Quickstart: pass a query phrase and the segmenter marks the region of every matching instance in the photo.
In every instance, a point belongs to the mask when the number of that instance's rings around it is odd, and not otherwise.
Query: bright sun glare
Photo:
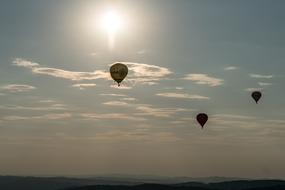
[[[122,24],[122,20],[119,14],[115,11],[109,11],[105,13],[102,18],[102,24],[105,30],[110,34],[110,33],[113,34],[115,33],[121,28]]]
[[[101,22],[102,25],[104,30],[107,32],[108,36],[109,43],[109,47],[112,48],[114,47],[115,39],[115,37],[118,31],[122,28],[123,22],[123,20],[121,16],[117,11],[113,10],[110,10],[104,13],[102,17]]]

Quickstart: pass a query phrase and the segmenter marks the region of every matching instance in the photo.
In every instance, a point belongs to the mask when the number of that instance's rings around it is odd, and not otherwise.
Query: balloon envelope
[[[208,115],[204,113],[199,113],[196,117],[196,119],[201,126],[203,128],[206,123],[208,120]]]
[[[252,92],[252,95],[251,95],[253,99],[254,99],[257,104],[258,102],[262,96],[262,93],[258,91],[256,91]]]
[[[110,72],[111,76],[118,84],[120,87],[120,84],[124,79],[127,75],[128,73],[128,67],[124,64],[120,63],[116,63],[110,67]]]

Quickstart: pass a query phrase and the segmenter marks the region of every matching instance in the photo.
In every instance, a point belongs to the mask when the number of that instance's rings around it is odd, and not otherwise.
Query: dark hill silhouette
[[[218,183],[210,183],[209,185],[212,187],[221,189],[226,190],[240,190],[254,188],[265,188],[280,185],[285,185],[285,181],[279,180],[241,180],[239,181],[224,182]]]
[[[160,178],[152,179],[149,177],[146,179],[140,178],[140,182],[137,177],[130,178],[122,177],[104,177],[82,178],[75,178],[53,177],[22,177],[4,176],[0,176],[0,190],[70,190],[266,190],[285,190],[285,181],[277,180],[244,180],[232,181],[209,183],[197,182],[177,183],[177,181],[184,181],[192,178]],[[211,178],[207,178],[207,180],[211,181]],[[200,178],[204,180],[204,178]],[[225,180],[228,178],[224,178]],[[176,183],[172,182],[176,181]]]
[[[236,181],[216,183],[210,183],[206,184],[206,183],[191,182],[187,183],[170,185],[150,184],[146,184],[131,186],[125,186],[121,185],[119,186],[105,185],[89,186],[73,188],[67,189],[70,190],[266,190],[283,190],[285,187],[285,181],[277,180],[254,180],[252,181]]]
[[[143,185],[129,186],[115,186],[105,185],[89,186],[74,188],[67,189],[70,190],[217,190],[219,189],[209,188],[198,187],[192,186],[194,187],[186,186],[167,185],[153,184],[141,184]]]
[[[133,185],[140,184],[142,183],[135,182],[131,182],[120,180],[120,181],[108,179],[101,178],[97,179],[89,178],[75,178],[53,177],[26,177],[6,176],[0,176],[0,190],[56,190],[71,187],[75,187],[91,185],[109,184],[110,185]]]

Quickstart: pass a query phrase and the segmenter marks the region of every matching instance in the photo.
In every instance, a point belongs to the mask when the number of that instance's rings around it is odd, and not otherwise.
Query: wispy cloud
[[[181,120],[177,120],[175,121],[171,121],[170,123],[175,125],[184,124],[187,122],[182,120]]]
[[[105,71],[101,70],[97,70],[93,72],[83,72],[71,71],[55,68],[43,67],[37,63],[32,62],[24,59],[18,58],[13,61],[14,65],[21,67],[24,67],[30,69],[33,73],[37,74],[53,76],[54,77],[77,81],[86,80],[105,79],[110,79],[109,73],[108,73]]]
[[[272,83],[260,82],[258,82],[258,85],[261,86],[268,86],[272,85]]]
[[[136,129],[136,130],[128,131],[120,131],[118,130],[114,131],[110,131],[102,133],[99,133],[95,135],[94,140],[112,142],[131,141],[133,141],[138,142],[136,141],[144,142],[169,143],[169,142],[173,143],[174,142],[182,140],[173,133],[168,132],[164,132],[150,133],[152,132]]]
[[[190,74],[186,75],[183,79],[193,81],[197,84],[203,84],[211,86],[219,86],[223,84],[224,80],[222,79],[211,77],[206,74]]]
[[[92,83],[79,83],[81,84],[76,84],[72,85],[73,87],[78,88],[81,90],[83,90],[87,88],[91,88],[96,86],[96,84]]]
[[[97,52],[93,52],[89,54],[91,55],[89,56],[97,56],[101,53]]]
[[[102,96],[108,96],[121,97],[125,97],[127,95],[123,94],[99,94]]]
[[[146,85],[153,86],[154,85],[158,85],[159,83],[158,82],[154,82],[148,81],[150,82],[147,81],[145,82],[141,82],[141,84]]]
[[[40,66],[38,63],[33,62],[19,58],[16,58],[13,62],[14,65],[21,67],[32,68]]]
[[[148,49],[142,49],[138,51],[137,50],[137,54],[142,55],[152,52]]]
[[[247,88],[243,90],[250,92],[255,91],[260,91],[264,89],[262,88]]]
[[[48,100],[39,100],[40,103],[56,103],[56,101],[47,99]]]
[[[239,68],[234,66],[228,66],[230,67],[225,67],[224,70],[228,71],[237,70]]]
[[[1,119],[9,121],[28,120],[30,121],[33,120],[42,120],[40,119],[49,120],[58,120],[62,119],[69,118],[72,116],[70,113],[61,113],[59,114],[48,114],[36,116],[15,116],[17,115],[9,116],[5,116]]]
[[[156,117],[171,117],[171,116],[180,112],[184,112],[193,111],[193,110],[181,108],[155,108],[151,106],[143,105],[136,107],[136,110],[142,112],[140,113],[136,113],[136,115],[144,115]]]
[[[92,72],[79,72],[64,70],[61,69],[40,67],[41,68],[33,68],[32,71],[37,74],[49,75],[54,77],[67,79],[77,81],[86,80],[105,79],[109,79],[109,73],[105,72],[106,71],[99,70]]]
[[[127,107],[131,105],[126,102],[120,101],[109,101],[107,102],[102,103],[103,105],[114,106],[122,106]]]
[[[216,114],[211,116],[214,118],[218,118],[227,119],[238,119],[242,120],[251,119],[256,119],[255,117],[243,115],[235,114]]]
[[[36,89],[36,87],[28,85],[22,84],[11,84],[3,86],[0,88],[6,91],[14,93],[17,92],[26,92]]]
[[[141,117],[132,116],[128,114],[114,113],[99,114],[97,113],[84,113],[82,114],[81,115],[81,116],[87,119],[97,120],[106,119],[124,120],[137,121],[146,121],[146,119]]]
[[[251,130],[257,127],[258,126],[257,119],[256,117],[246,115],[232,114],[216,114],[211,116],[211,122],[219,126],[218,128],[222,127],[223,128],[228,126],[232,126],[245,128],[249,130]]]
[[[35,107],[25,106],[9,105],[0,105],[0,109],[7,110],[13,110],[17,111],[21,110],[38,111],[50,111],[61,110],[65,110],[68,108],[64,105],[52,104],[54,105],[42,107]]]
[[[132,86],[120,85],[121,86],[116,85],[112,85],[109,87],[122,90],[129,90],[133,88]]]
[[[133,114],[135,115],[144,116],[163,117],[171,117],[171,116],[180,112],[186,112],[193,111],[193,109],[177,108],[161,108],[153,107],[152,105],[144,104],[137,104],[120,101],[108,101],[110,102],[105,102],[101,104],[109,106],[126,107],[132,108],[137,111],[139,111]]]
[[[166,92],[168,93],[158,93],[155,95],[159,96],[173,98],[189,99],[205,100],[209,100],[210,98],[208,97],[194,94],[178,93]]]
[[[274,77],[273,75],[266,75],[254,74],[250,74],[248,75],[252,78],[265,79],[270,79]]]
[[[137,99],[135,98],[128,97],[126,98],[122,98],[122,100],[129,101],[137,101]]]
[[[138,77],[144,77],[157,78],[161,78],[166,76],[172,73],[168,68],[158,66],[154,65],[139,63],[125,62],[125,63],[129,68],[129,70],[134,71],[133,76]]]
[[[111,80],[109,72],[101,70],[96,70],[92,72],[85,72],[73,71],[56,68],[48,67],[44,67],[37,63],[20,58],[16,58],[12,63],[17,66],[22,67],[29,69],[36,74],[52,76],[53,77],[66,79],[76,81],[91,80],[102,79]],[[128,66],[129,70],[128,80],[135,85],[136,83],[140,83],[150,85],[156,84],[156,81],[160,80],[164,78],[168,75],[172,73],[168,68],[147,64],[141,63],[125,62],[121,62]],[[119,89],[129,89],[132,87],[122,87]]]
[[[157,84],[156,80],[157,81],[161,80],[173,73],[168,68],[162,67],[155,65],[140,63],[126,62],[122,62],[127,65],[130,71],[131,71],[128,76],[128,81],[129,81],[135,84],[138,83],[142,84],[153,85]]]

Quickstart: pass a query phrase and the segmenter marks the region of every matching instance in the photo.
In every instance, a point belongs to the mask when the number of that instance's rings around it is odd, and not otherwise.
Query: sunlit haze
[[[285,178],[285,100],[285,52],[285,0],[94,0],[0,0],[0,175],[53,175],[99,176],[111,174],[136,175],[181,176],[212,176],[266,178]],[[115,64],[122,66],[113,68],[113,76],[109,69]],[[252,91],[261,91],[253,96]]]

